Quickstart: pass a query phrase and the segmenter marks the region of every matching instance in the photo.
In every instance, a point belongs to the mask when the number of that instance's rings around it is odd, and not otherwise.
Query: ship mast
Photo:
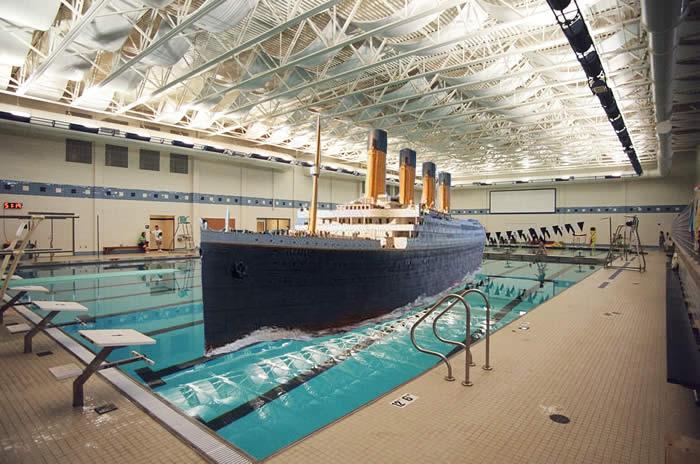
[[[318,180],[320,173],[320,164],[321,150],[320,143],[321,121],[320,113],[317,115],[316,136],[316,148],[315,163],[312,170],[313,181],[312,194],[309,221],[309,234],[316,234],[317,210],[318,188]]]

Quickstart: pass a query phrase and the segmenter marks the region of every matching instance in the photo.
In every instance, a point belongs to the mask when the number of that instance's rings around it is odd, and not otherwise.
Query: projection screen
[[[490,191],[490,214],[517,214],[540,213],[556,213],[556,189],[529,189],[527,190],[512,190]]]

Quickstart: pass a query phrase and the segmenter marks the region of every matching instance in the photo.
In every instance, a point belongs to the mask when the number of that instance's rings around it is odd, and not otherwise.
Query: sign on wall
[[[495,190],[489,192],[491,214],[513,214],[552,213],[556,213],[556,189],[549,189],[506,190]]]
[[[23,207],[23,203],[19,202],[5,202],[3,203],[4,209],[22,209]]]

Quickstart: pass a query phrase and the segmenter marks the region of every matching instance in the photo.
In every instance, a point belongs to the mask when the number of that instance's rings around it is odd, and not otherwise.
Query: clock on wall
[[[5,202],[3,203],[4,209],[22,209],[23,207],[23,203],[19,202]]]

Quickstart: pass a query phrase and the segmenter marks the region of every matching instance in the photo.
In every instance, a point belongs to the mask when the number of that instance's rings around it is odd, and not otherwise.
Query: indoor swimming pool
[[[259,330],[225,347],[206,353],[200,267],[198,259],[143,264],[95,265],[29,269],[22,272],[23,284],[38,284],[49,288],[51,296],[36,295],[37,299],[76,300],[90,309],[78,319],[62,313],[53,321],[67,333],[95,352],[94,347],[77,335],[81,329],[134,328],[157,340],[155,345],[115,350],[110,359],[118,359],[134,348],[155,361],[154,366],[137,363],[121,367],[125,372],[184,413],[196,419],[254,458],[263,459],[384,394],[435,365],[437,359],[414,350],[409,337],[410,326],[431,302],[336,332],[308,333],[270,328]],[[492,307],[492,328],[497,330],[594,272],[598,267],[575,264],[484,261],[481,271],[472,279],[488,294]],[[441,320],[441,333],[445,338],[464,339],[465,314],[457,306]],[[417,339],[428,348],[448,353],[453,348],[434,339],[430,324],[423,324],[417,331]],[[482,337],[485,312],[482,301],[472,294],[472,338]],[[499,361],[495,349],[494,364]]]

